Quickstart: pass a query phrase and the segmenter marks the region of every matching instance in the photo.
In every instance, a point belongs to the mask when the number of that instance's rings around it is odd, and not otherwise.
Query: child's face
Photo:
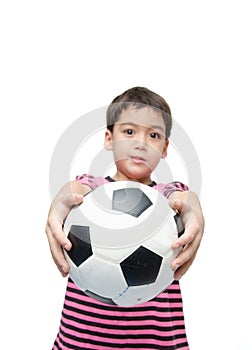
[[[123,110],[113,128],[113,134],[108,129],[105,134],[105,148],[113,151],[115,163],[117,168],[117,172],[113,179],[118,180],[135,180],[147,184],[151,182],[151,174],[158,164],[161,158],[166,157],[168,144],[169,143],[165,136],[165,124],[160,112],[148,107],[137,109],[131,106],[124,110]]]

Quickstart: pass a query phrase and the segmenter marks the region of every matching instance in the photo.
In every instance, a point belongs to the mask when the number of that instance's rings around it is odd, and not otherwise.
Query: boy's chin
[[[150,183],[151,179],[150,175],[152,174],[150,173],[134,172],[130,172],[132,173],[129,173],[127,177],[129,181],[137,181],[142,183],[146,183],[146,184]]]

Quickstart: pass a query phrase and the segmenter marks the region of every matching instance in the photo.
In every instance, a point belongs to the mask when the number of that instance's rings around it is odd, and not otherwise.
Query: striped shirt
[[[189,350],[185,328],[182,299],[179,282],[175,281],[164,291],[148,302],[131,307],[123,307],[105,304],[88,296],[76,286],[74,282],[69,277],[64,303],[59,331],[52,350],[65,350],[70,349],[79,350],[84,349],[95,350],[122,349],[127,350],[132,349]],[[186,186],[179,182],[174,182],[166,185],[153,182],[151,185],[167,197],[174,191],[181,191],[188,190]],[[113,180],[109,177],[105,179],[101,177],[94,177],[90,175],[77,176],[77,181],[89,186],[93,189],[103,184]]]

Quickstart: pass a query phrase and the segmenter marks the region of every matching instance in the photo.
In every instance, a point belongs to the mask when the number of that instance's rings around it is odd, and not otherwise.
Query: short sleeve
[[[158,184],[155,186],[153,187],[155,188],[160,192],[166,197],[168,198],[170,195],[172,193],[176,191],[181,191],[181,192],[190,190],[189,189],[188,186],[180,182],[170,182],[172,183],[164,184]]]
[[[76,181],[77,181],[82,184],[85,185],[89,186],[92,189],[94,189],[101,185],[102,185],[108,182],[106,179],[100,176],[98,177],[88,174],[82,174],[84,175],[80,175],[76,176]]]

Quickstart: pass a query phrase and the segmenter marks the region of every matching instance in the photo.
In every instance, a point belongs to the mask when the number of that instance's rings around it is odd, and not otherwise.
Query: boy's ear
[[[167,154],[167,149],[169,144],[169,140],[167,139],[166,138],[165,144],[163,148],[162,154],[162,158],[166,158]]]
[[[104,144],[104,148],[107,150],[111,150],[113,149],[112,142],[112,135],[111,131],[107,129],[105,132]]]

